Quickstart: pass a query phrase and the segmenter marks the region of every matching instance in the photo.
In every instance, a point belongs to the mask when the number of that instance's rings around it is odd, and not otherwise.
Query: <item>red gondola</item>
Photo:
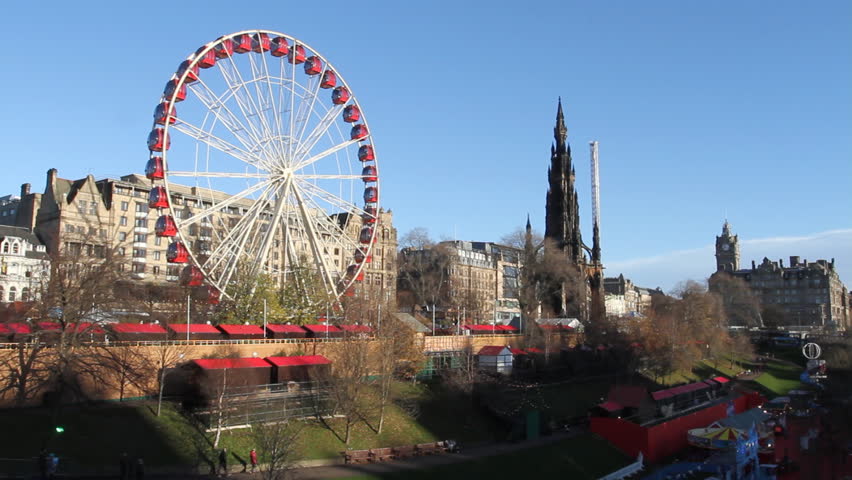
[[[212,286],[208,286],[208,303],[214,305],[219,304],[220,300],[221,292],[216,288]]]
[[[180,89],[177,90],[178,79],[176,78],[169,81],[166,86],[164,90],[164,95],[167,101],[172,101],[172,97],[175,93],[176,89],[178,94],[174,97],[174,102],[179,102],[185,100],[186,96],[186,85],[181,85]]]
[[[182,242],[176,242],[169,244],[166,254],[167,261],[171,263],[187,263],[189,260],[189,253],[187,249]]]
[[[375,166],[371,165],[366,165],[362,170],[362,178],[365,183],[372,182],[377,182],[377,170]]]
[[[377,187],[366,187],[364,193],[364,199],[365,203],[373,203],[377,202],[378,198],[378,191]]]
[[[372,224],[377,222],[376,207],[374,206],[368,206],[364,208],[365,213],[362,216],[362,222],[365,224]]]
[[[332,93],[332,103],[339,105],[347,103],[351,97],[349,90],[345,86],[341,86],[335,88]]]
[[[286,56],[289,52],[289,43],[285,37],[276,37],[271,40],[270,45],[270,52],[272,56],[279,57]]]
[[[307,58],[304,66],[305,73],[308,75],[315,75],[319,74],[322,70],[322,63],[321,59],[317,56],[312,56]]]
[[[354,287],[349,287],[351,288],[346,289],[344,293],[345,296],[348,297],[352,297],[356,294],[355,293]]]
[[[359,248],[355,250],[354,258],[357,263],[371,263],[372,259],[372,256],[366,254],[365,250]]]
[[[326,70],[323,75],[320,87],[326,89],[335,87],[337,82],[337,77],[333,70]]]
[[[299,64],[304,63],[306,59],[306,55],[304,46],[300,45],[294,45],[288,53],[288,62],[294,64]]]
[[[189,286],[193,287],[202,285],[204,279],[202,271],[197,267],[193,265],[187,265],[182,271],[180,277],[180,284],[184,286]]]
[[[252,50],[252,39],[250,35],[246,34],[241,34],[233,37],[233,51],[237,53],[244,53],[248,52]]]
[[[155,223],[155,233],[157,237],[174,237],[177,233],[177,229],[175,221],[171,215],[164,215],[159,217]]]
[[[360,272],[358,272],[359,266],[354,264],[347,267],[347,276],[354,277],[355,281],[363,281],[364,277],[364,272],[362,268]]]
[[[160,180],[164,178],[164,165],[162,157],[155,156],[151,156],[148,161],[146,165],[145,172],[147,178],[151,180]]]
[[[213,49],[217,58],[221,59],[226,58],[230,56],[234,53],[234,47],[232,39],[222,39]]]
[[[191,65],[191,60],[184,60],[180,65],[177,74],[178,78],[182,76],[186,73],[186,78],[184,83],[189,84],[198,81],[198,77],[199,67],[196,65]]]
[[[372,241],[373,231],[372,227],[368,226],[363,226],[360,232],[359,239],[360,243],[364,244],[368,244]]]
[[[372,145],[363,145],[359,147],[358,156],[360,161],[363,162],[371,161],[375,159],[374,152]]]
[[[149,208],[166,208],[169,206],[167,193],[164,187],[159,186],[152,188],[150,192],[149,191],[148,204]]]
[[[368,136],[368,132],[367,127],[363,124],[357,124],[352,127],[350,134],[351,140],[357,140],[362,139]]]
[[[160,125],[164,125],[167,120],[170,124],[174,124],[176,120],[176,110],[174,106],[169,104],[169,102],[165,101],[157,105],[155,109],[154,116],[155,123]]]
[[[162,152],[169,149],[170,145],[170,141],[163,128],[158,127],[151,131],[148,137],[147,142],[149,150],[156,152]]]
[[[342,114],[344,122],[351,123],[357,122],[361,118],[361,114],[360,110],[357,105],[349,105],[344,108],[343,114]]]
[[[258,33],[253,36],[252,45],[252,50],[257,53],[265,52],[270,50],[270,40],[267,33]]]
[[[215,49],[210,49],[205,53],[201,53],[206,47],[203,46],[196,51],[196,55],[198,55],[198,59],[197,66],[203,69],[211,68],[215,65],[216,59],[216,54]]]

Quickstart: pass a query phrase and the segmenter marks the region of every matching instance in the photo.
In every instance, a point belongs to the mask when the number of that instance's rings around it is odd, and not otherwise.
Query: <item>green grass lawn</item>
[[[435,479],[448,480],[496,477],[539,478],[569,478],[573,480],[596,479],[628,464],[633,461],[600,438],[592,434],[588,434],[547,445],[515,451],[497,456],[485,457],[470,461],[440,466],[421,470],[400,472],[388,474],[349,477],[349,480],[394,479]]]

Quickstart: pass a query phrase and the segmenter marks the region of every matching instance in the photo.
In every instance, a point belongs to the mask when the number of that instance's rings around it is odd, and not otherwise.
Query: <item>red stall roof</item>
[[[369,333],[373,330],[369,326],[363,325],[340,325],[341,329],[347,332],[354,333]]]
[[[718,377],[714,377],[711,379],[722,384],[728,383],[729,381],[730,380],[726,378],[721,376],[716,376]]]
[[[44,321],[42,322],[37,322],[37,326],[39,330],[61,330],[61,326],[60,323],[56,322],[50,322]]]
[[[221,359],[200,359],[192,360],[195,364],[204,369],[248,368],[270,367],[270,363],[261,358],[223,358]]]
[[[527,348],[526,351],[529,353],[533,353],[537,354],[540,353],[544,353],[544,351],[538,348],[532,347],[531,348]]]
[[[478,331],[495,332],[499,331],[496,326],[486,325],[463,325],[462,328],[467,329],[473,331]]]
[[[5,324],[0,324],[0,334],[11,334],[12,332],[11,328],[10,328]]]
[[[257,325],[250,325],[228,324],[222,324],[218,325],[219,329],[228,334],[250,334],[263,335],[264,333],[263,328]]]
[[[277,324],[268,324],[267,329],[273,332],[286,333],[306,333],[305,329],[299,325]]]
[[[168,324],[168,328],[173,331],[179,333],[187,333],[187,329],[190,333],[211,333],[220,334],[221,332],[215,327],[211,325],[205,324],[185,324],[182,323],[178,324]]]
[[[527,352],[522,349],[516,348],[510,348],[510,352],[514,355],[527,355]]]
[[[31,328],[27,324],[18,322],[13,322],[7,324],[9,328],[13,333],[22,334],[27,334],[31,333]]]
[[[539,327],[544,330],[573,330],[573,327],[566,325],[544,324],[539,324]]]
[[[598,405],[598,406],[610,412],[615,412],[620,410],[624,408],[623,407],[622,405],[616,402],[612,401],[607,401],[605,402]]]
[[[166,330],[161,326],[157,324],[144,324],[122,323],[111,324],[111,330],[117,333],[124,333],[157,334],[167,334]]]
[[[654,392],[651,393],[652,397],[655,401],[667,398],[674,396],[668,388],[667,390],[663,390]]]
[[[497,356],[507,347],[503,346],[483,346],[478,353],[478,355],[493,356]]]
[[[326,364],[331,364],[331,361],[322,355],[306,355],[302,356],[285,356],[267,357],[266,360],[273,365],[278,367],[295,366],[321,365]]]
[[[321,325],[316,324],[312,325],[304,325],[303,327],[308,330],[315,333],[323,333],[327,332],[331,333],[336,332],[341,332],[342,330],[336,326],[332,325]]]
[[[518,328],[514,326],[508,325],[497,325],[496,328],[498,331],[509,332],[517,332]]]

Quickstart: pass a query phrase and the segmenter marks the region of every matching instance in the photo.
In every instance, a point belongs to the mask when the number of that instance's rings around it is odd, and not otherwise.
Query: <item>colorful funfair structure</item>
[[[320,276],[326,294],[334,298],[352,293],[355,282],[362,278],[364,265],[371,260],[379,208],[379,172],[372,136],[361,106],[337,69],[313,48],[287,34],[266,30],[250,30],[226,35],[202,46],[183,61],[167,83],[154,113],[154,123],[148,138],[149,158],[145,174],[152,184],[148,207],[157,211],[155,235],[169,239],[168,261],[182,268],[179,281],[186,286],[208,290],[211,303],[232,292],[231,284],[241,275],[268,275],[280,284],[293,280],[295,270],[308,266]],[[347,234],[346,227],[356,220],[360,225],[358,235]]]

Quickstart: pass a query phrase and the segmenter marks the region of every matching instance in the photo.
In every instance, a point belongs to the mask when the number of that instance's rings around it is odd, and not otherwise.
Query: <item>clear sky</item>
[[[0,194],[17,193],[23,181],[43,192],[46,170],[55,166],[63,178],[118,176],[143,170],[151,114],[166,81],[179,63],[199,46],[224,34],[255,27],[276,30],[298,37],[327,57],[347,79],[371,123],[382,175],[383,207],[392,209],[400,234],[422,225],[437,237],[492,241],[524,224],[528,212],[536,229],[543,230],[546,177],[557,99],[561,95],[576,165],[584,234],[591,240],[588,141],[600,141],[603,256],[609,275],[623,273],[641,285],[669,287],[682,278],[704,278],[715,269],[710,245],[727,215],[741,239],[786,241],[771,258],[798,254],[810,244],[801,237],[827,239],[809,260],[835,256],[845,283],[852,282],[852,18],[852,1],[757,1],[453,2],[239,2],[233,1],[13,2],[5,6],[0,22],[5,39],[0,94],[4,174],[0,175]],[[744,252],[744,263],[764,257],[759,242]],[[692,251],[693,268],[668,253]]]

